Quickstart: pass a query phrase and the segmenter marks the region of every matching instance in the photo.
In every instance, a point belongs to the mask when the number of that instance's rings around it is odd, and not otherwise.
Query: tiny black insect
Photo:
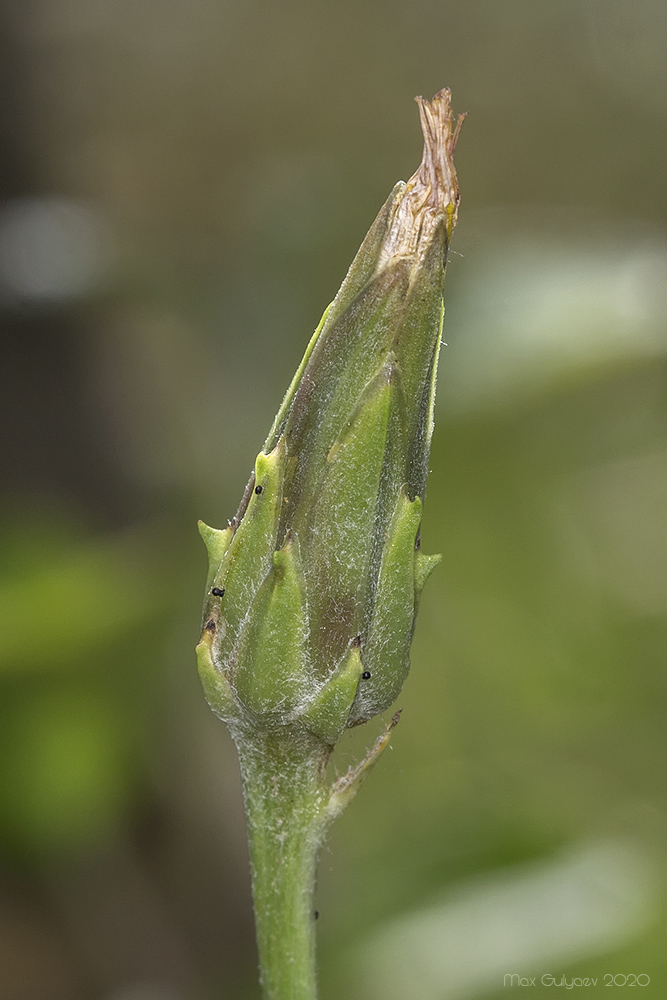
[[[255,488],[255,492],[256,494],[260,494],[263,492],[263,488],[261,485],[257,485]]]
[[[221,597],[224,596],[225,590],[225,588],[213,587],[211,591],[212,595],[217,597]]]
[[[314,913],[314,918],[316,921],[319,917],[319,911],[315,910]]]
[[[371,672],[367,670],[362,673],[362,679],[363,679],[367,680],[371,678]]]

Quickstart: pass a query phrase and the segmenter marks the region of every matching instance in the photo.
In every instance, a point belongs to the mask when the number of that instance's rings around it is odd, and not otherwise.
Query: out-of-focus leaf
[[[136,531],[130,534],[107,537],[57,550],[33,553],[29,567],[11,577],[0,578],[0,674],[16,671],[39,671],[59,668],[85,656],[127,630],[149,620],[152,615],[168,606],[169,596],[161,578],[160,547],[154,533]],[[26,547],[31,550],[30,525],[25,524]]]
[[[0,742],[3,763],[0,781],[0,821],[9,840],[38,853],[81,847],[104,836],[112,836],[128,799],[129,787],[124,763],[127,726],[122,715],[110,699],[97,692],[58,686],[55,690],[49,689],[13,705],[11,715],[3,720]]]

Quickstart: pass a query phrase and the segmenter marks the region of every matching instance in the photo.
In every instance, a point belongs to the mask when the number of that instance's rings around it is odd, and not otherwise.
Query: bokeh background
[[[421,142],[414,96],[451,86],[456,108],[470,112],[456,154],[463,199],[448,272],[446,329],[423,541],[445,558],[426,589],[394,746],[334,830],[322,857],[318,899],[322,1000],[436,1000],[552,995],[561,976],[599,979],[576,994],[596,995],[606,982],[658,999],[667,995],[665,618],[667,613],[667,8],[661,0],[412,0],[410,4],[311,0],[22,0],[0,10],[0,406],[2,413],[0,538],[0,993],[4,1000],[258,1000],[239,774],[231,741],[203,701],[193,663],[206,565],[195,519],[221,526],[234,511],[259,447],[307,341],[388,191],[420,162]],[[336,765],[345,768],[380,729],[380,719],[345,738]]]

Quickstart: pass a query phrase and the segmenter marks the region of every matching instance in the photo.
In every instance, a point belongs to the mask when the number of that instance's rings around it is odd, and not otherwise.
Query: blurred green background
[[[576,994],[595,995],[611,975],[643,996],[667,997],[665,618],[667,614],[667,8],[661,0],[415,0],[411,3],[193,0],[28,0],[0,12],[0,406],[2,410],[0,543],[0,996],[12,1000],[258,1000],[239,772],[231,742],[204,702],[193,664],[206,562],[195,519],[222,526],[235,509],[253,461],[308,339],[390,188],[418,166],[422,144],[413,96],[451,86],[456,110],[469,111],[456,158],[463,197],[449,268],[445,338],[423,543],[445,557],[425,591],[399,730],[362,794],[336,825],[322,857],[318,899],[322,1000],[433,1000],[555,994],[548,978],[598,977]],[[344,739],[337,765],[343,769],[381,728],[379,719]]]

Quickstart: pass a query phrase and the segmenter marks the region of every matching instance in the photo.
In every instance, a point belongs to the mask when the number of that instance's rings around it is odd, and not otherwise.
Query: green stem
[[[330,794],[323,774],[330,749],[320,741],[289,726],[265,731],[259,741],[257,732],[247,741],[238,732],[235,737],[240,758],[249,840],[252,883],[261,979],[264,1000],[316,1000],[315,934],[313,901],[317,856],[329,820],[326,808]]]

